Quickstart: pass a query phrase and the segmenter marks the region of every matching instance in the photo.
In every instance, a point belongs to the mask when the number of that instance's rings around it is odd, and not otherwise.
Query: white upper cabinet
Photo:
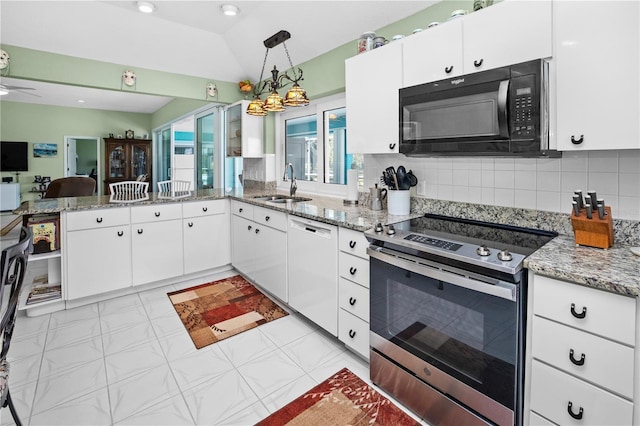
[[[226,153],[227,157],[261,158],[264,153],[263,146],[263,128],[264,122],[263,117],[247,115],[245,111],[250,102],[249,100],[242,100],[226,107]]]
[[[550,0],[534,1],[524,1],[506,0],[492,6],[444,23],[403,39],[403,87],[407,87],[457,76],[552,56],[552,8]]]
[[[399,153],[399,114],[398,91],[402,84],[402,44],[397,41],[384,46],[353,57],[346,60],[345,69],[347,120],[347,153]]]
[[[554,56],[556,79],[552,87],[556,95],[556,135],[558,150],[591,150],[640,149],[639,105],[640,45],[639,29],[640,21],[639,3],[635,1],[585,1],[581,2],[555,1],[554,5],[555,49]]]
[[[462,29],[462,19],[456,19],[445,24],[433,27],[403,39],[403,87],[408,87],[463,74]]]
[[[476,12],[461,18],[463,30],[463,43],[464,73],[470,73],[552,56],[552,5],[550,0],[507,0]]]

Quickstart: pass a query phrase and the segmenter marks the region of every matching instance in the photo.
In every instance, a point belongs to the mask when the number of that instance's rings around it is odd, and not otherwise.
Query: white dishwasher
[[[296,310],[335,336],[337,336],[338,328],[338,274],[337,269],[338,261],[338,230],[336,226],[301,218],[289,216],[287,241],[289,296],[289,305]]]

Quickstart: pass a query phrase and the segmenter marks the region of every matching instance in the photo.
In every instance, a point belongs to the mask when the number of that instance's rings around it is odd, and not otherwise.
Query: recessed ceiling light
[[[145,1],[138,1],[137,4],[138,10],[143,13],[153,13],[155,9],[155,5],[152,3]]]
[[[224,14],[228,16],[233,16],[237,15],[240,11],[240,10],[237,6],[229,4],[221,5],[221,9]]]
[[[85,101],[81,99],[80,99],[76,102],[81,103],[85,103]]]

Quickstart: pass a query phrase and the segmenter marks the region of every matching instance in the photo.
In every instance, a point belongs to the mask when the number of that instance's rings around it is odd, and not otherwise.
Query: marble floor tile
[[[10,368],[9,375],[9,382],[12,387],[16,386],[20,386],[37,381],[39,376],[42,359],[42,354],[35,355],[27,356],[9,361]]]
[[[29,419],[31,415],[37,383],[35,381],[28,384],[20,386],[14,386],[10,385],[9,389],[19,420],[25,425],[29,424]],[[7,425],[15,425],[12,417],[8,409],[3,409],[2,412],[0,425],[4,426]]]
[[[83,306],[65,310],[52,313],[49,327],[51,329],[62,327],[74,322],[79,321],[97,320],[99,316],[98,308],[96,304],[90,304],[92,305]]]
[[[235,369],[216,377],[214,381],[209,381],[183,392],[186,401],[190,411],[197,425],[206,424],[216,425],[223,419],[228,418],[242,411],[258,401],[258,397],[241,375]]]
[[[142,302],[137,292],[129,295],[122,296],[115,298],[102,301],[97,303],[100,314],[100,316],[122,313],[124,311],[137,307],[142,307]]]
[[[255,403],[238,412],[233,414],[227,418],[221,420],[216,423],[217,426],[235,426],[254,425],[266,417],[270,414],[268,411],[260,401]]]
[[[109,385],[109,392],[113,421],[116,423],[170,398],[179,395],[179,389],[168,366],[164,364]]]
[[[48,330],[51,314],[47,314],[35,317],[27,317],[24,311],[19,311],[16,319],[16,323],[12,339],[12,342],[28,338],[35,334],[46,333]]]
[[[35,398],[33,406],[33,413],[36,414],[47,410],[103,388],[107,386],[105,368],[103,359],[99,359],[79,366],[75,369],[65,371],[59,374],[54,374],[38,381]]]
[[[62,404],[58,404],[52,408],[32,416],[30,423],[33,426],[41,425],[44,426],[51,426],[58,425],[63,426],[70,425],[68,426],[76,425],[80,426],[89,425],[95,426],[112,424],[108,392],[105,387],[94,392],[82,396]]]
[[[325,362],[339,355],[345,351],[344,346],[334,339],[327,338],[321,330],[317,330],[281,347],[283,351],[306,372],[310,372]]]
[[[105,359],[107,378],[110,385],[139,374],[148,370],[161,366],[166,366],[167,362],[158,341],[150,341],[148,342],[143,342],[138,345],[127,348],[113,354],[107,355]]]
[[[22,358],[34,355],[42,355],[44,349],[47,336],[46,332],[33,334],[29,338],[21,339],[12,339],[10,343],[9,351],[7,355],[7,358],[10,362],[16,360],[22,359]]]
[[[280,350],[276,350],[238,367],[238,370],[259,398],[263,398],[283,386],[292,382],[305,374],[304,370],[295,363]]]
[[[104,355],[102,344],[102,338],[98,335],[85,340],[81,340],[68,345],[46,350],[43,355],[40,373],[40,378],[45,378],[51,375],[58,374],[78,367],[89,362],[97,360],[103,360]]]
[[[89,338],[101,335],[100,321],[96,320],[88,320],[86,321],[78,321],[50,330],[47,334],[47,339],[45,345],[45,350],[48,350],[69,345],[79,341],[87,340]]]
[[[196,425],[182,395],[178,395],[167,399],[163,400],[124,419],[115,423],[116,425],[141,426],[175,426]]]
[[[305,374],[292,382],[270,393],[261,400],[264,405],[270,414],[276,411],[290,402],[294,400],[318,384],[320,384],[308,375]]]
[[[143,305],[131,307],[120,312],[114,313],[104,314],[101,312],[100,317],[100,321],[103,333],[111,333],[120,330],[129,328],[132,326],[140,324],[145,322],[149,322],[149,319]]]
[[[210,381],[215,381],[216,377],[233,369],[233,365],[222,352],[219,348],[213,348],[213,350],[205,351],[199,351],[169,362],[169,365],[180,388],[183,390],[189,389],[203,382]]]
[[[121,329],[108,333],[103,332],[102,337],[103,346],[105,355],[111,355],[138,345],[145,342],[156,340],[156,336],[151,323],[147,321],[143,321],[143,322]]]
[[[277,349],[277,347],[265,334],[260,331],[260,326],[221,341],[216,344],[235,366],[237,367],[262,356]]]
[[[263,325],[259,327],[259,330],[269,337],[277,346],[283,346],[299,338],[311,333],[319,327],[297,315],[289,315]]]

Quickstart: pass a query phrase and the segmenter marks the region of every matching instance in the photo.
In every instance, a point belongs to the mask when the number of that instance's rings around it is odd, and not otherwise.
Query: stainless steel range
[[[523,365],[527,275],[522,263],[526,257],[554,237],[556,233],[433,215],[426,216],[384,227],[380,225],[365,233],[370,243],[370,372],[372,381],[388,392],[429,423],[436,425],[522,424]]]

